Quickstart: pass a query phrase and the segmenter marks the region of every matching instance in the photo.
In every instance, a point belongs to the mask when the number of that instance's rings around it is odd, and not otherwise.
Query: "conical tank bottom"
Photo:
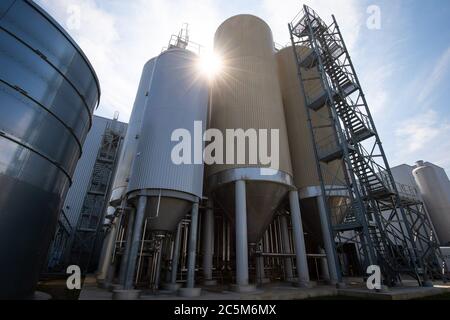
[[[269,182],[254,181],[248,180],[246,184],[247,218],[248,244],[257,243],[261,238],[269,225],[272,221],[275,213],[279,206],[286,196],[288,191],[288,187],[281,184]],[[229,219],[234,223],[235,219],[235,183],[229,183],[216,190],[215,195],[215,199],[219,207],[225,211]]]
[[[186,200],[169,197],[149,197],[147,201],[146,216],[148,219],[148,229],[152,231],[157,231],[172,232],[176,229],[178,224],[191,209],[192,203]]]

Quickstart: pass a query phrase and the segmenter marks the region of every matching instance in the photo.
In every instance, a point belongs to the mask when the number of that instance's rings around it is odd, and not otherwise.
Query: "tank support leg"
[[[248,286],[249,282],[248,263],[247,219],[246,198],[246,184],[244,180],[238,180],[235,185],[236,225],[236,281],[238,286]]]
[[[257,282],[260,285],[262,285],[270,282],[270,279],[266,278],[265,270],[264,257],[262,256],[257,256],[256,261]],[[264,242],[261,240],[258,245],[259,251],[263,252],[263,246],[262,242]]]
[[[306,250],[304,239],[303,227],[302,226],[301,213],[300,209],[298,191],[289,191],[289,198],[291,213],[292,224],[293,228],[294,238],[296,250],[296,262],[298,277],[298,285],[301,287],[308,287],[310,284],[309,272],[308,268]]]
[[[188,260],[187,283],[186,288],[194,288],[195,282],[195,269],[196,255],[197,241],[198,219],[199,203],[197,202],[193,204],[191,214],[191,224],[189,238]]]
[[[135,217],[135,211],[134,209],[129,211],[128,216],[126,235],[125,249],[123,255],[121,259],[119,279],[119,285],[123,287],[125,287],[126,276],[131,247],[133,232],[134,223]]]
[[[134,279],[136,271],[136,264],[138,256],[141,239],[142,228],[144,223],[145,213],[147,202],[147,196],[139,196],[138,203],[136,211],[136,215],[134,223],[133,233],[128,264],[127,269],[126,276],[125,285],[124,289],[129,290],[134,287]]]
[[[326,282],[330,282],[330,277],[328,265],[327,259],[326,257],[322,257],[321,259],[320,257],[320,263],[321,267],[322,277]],[[323,248],[319,247],[319,253],[326,256],[325,250]]]
[[[191,223],[189,232],[188,249],[188,266],[186,286],[185,288],[181,288],[178,290],[178,294],[183,297],[189,297],[187,298],[197,297],[201,295],[201,288],[195,288],[195,269],[196,261],[197,239],[198,225],[199,205],[199,201],[193,203],[191,214]]]
[[[97,275],[97,283],[103,283],[103,285],[107,285],[107,280],[109,271],[111,267],[112,254],[114,247],[116,235],[116,231],[117,229],[116,224],[118,219],[115,218],[110,227],[104,240],[102,250],[101,256],[99,260]]]
[[[328,265],[328,269],[330,280],[331,285],[340,285],[340,278],[338,274],[337,264],[336,253],[334,249],[334,240],[332,239],[330,227],[328,220],[326,209],[325,199],[323,196],[317,197],[317,206],[318,206],[322,232],[323,236],[324,245],[327,258]]]
[[[286,215],[281,215],[280,219],[281,225],[282,238],[283,240],[284,253],[288,254],[292,253],[290,245],[289,236],[288,223]],[[293,278],[293,274],[292,261],[291,257],[286,257],[284,261],[285,275],[286,280],[291,281]]]
[[[182,220],[178,225],[176,233],[175,241],[174,246],[174,252],[172,260],[171,280],[171,284],[174,285],[176,284],[179,259],[180,250],[181,234],[181,229],[183,222]]]
[[[212,272],[213,266],[213,259],[214,237],[214,219],[213,202],[211,198],[207,202],[207,208],[204,214],[203,241],[203,271],[205,284],[213,284],[213,276]]]

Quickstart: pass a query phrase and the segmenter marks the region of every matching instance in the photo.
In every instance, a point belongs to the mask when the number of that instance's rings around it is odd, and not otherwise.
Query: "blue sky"
[[[96,114],[109,117],[119,110],[121,120],[128,121],[143,65],[150,58],[160,53],[173,33],[177,33],[182,23],[190,23],[191,39],[211,49],[215,30],[223,20],[235,14],[250,13],[261,17],[271,26],[276,43],[288,44],[287,23],[292,19],[305,3],[317,11],[325,21],[330,21],[333,12],[344,36],[374,117],[385,148],[392,166],[404,163],[412,164],[417,160],[421,159],[433,162],[445,168],[450,175],[450,106],[447,97],[450,90],[450,0],[393,0],[377,1],[355,0],[250,0],[232,0],[224,1],[201,0],[35,0],[61,23],[82,47],[97,71],[102,87],[102,102]],[[367,28],[366,22],[370,15],[367,10],[370,5],[378,5],[381,15],[381,27],[378,31]],[[80,22],[74,24],[74,17]]]

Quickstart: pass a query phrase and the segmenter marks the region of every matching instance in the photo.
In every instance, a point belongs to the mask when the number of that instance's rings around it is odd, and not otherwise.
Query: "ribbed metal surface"
[[[177,165],[173,163],[171,156],[172,150],[179,142],[171,142],[172,133],[177,129],[187,129],[194,139],[194,121],[202,121],[204,131],[206,123],[208,100],[208,87],[204,77],[200,77],[197,65],[197,57],[189,51],[180,49],[171,49],[161,54],[155,63],[153,77],[149,92],[149,97],[146,101],[142,130],[139,139],[137,154],[133,164],[131,177],[129,182],[128,191],[133,191],[147,189],[163,189],[184,192],[198,197],[202,197],[203,179],[203,164],[187,164]]]
[[[0,7],[0,151],[0,183],[2,190],[0,197],[0,260],[4,262],[0,264],[0,298],[23,297],[32,293],[36,282],[40,267],[45,259],[61,207],[77,162],[81,154],[81,148],[90,127],[92,112],[99,100],[100,92],[96,75],[81,51],[57,23],[35,4],[30,1],[17,0],[13,2],[3,0]]]
[[[72,227],[76,227],[91,179],[94,167],[102,142],[103,136],[108,125],[112,123],[113,120],[95,116],[93,118],[93,125],[86,138],[83,148],[83,153],[76,167],[73,177],[73,183],[68,191],[64,204],[63,209]],[[125,132],[127,125],[119,122],[116,125],[116,132]]]
[[[227,19],[218,29],[215,35],[215,49],[223,60],[223,69],[214,81],[212,89],[210,122],[209,127],[219,129],[225,137],[226,129],[265,129],[269,131],[273,129],[279,130],[279,172],[273,176],[262,176],[259,169],[269,166],[261,163],[259,156],[257,165],[249,162],[249,143],[246,144],[246,164],[237,164],[236,158],[233,164],[214,164],[207,167],[208,187],[213,192],[216,201],[228,214],[230,219],[234,220],[234,186],[231,176],[235,180],[246,180],[247,219],[248,227],[248,242],[256,243],[272,220],[274,212],[286,195],[287,191],[291,185],[292,172],[285,119],[283,108],[279,81],[277,75],[277,67],[271,30],[265,22],[259,18],[251,15],[239,15]],[[273,152],[268,144],[269,155]],[[227,181],[228,183],[216,184],[221,181]],[[228,150],[224,149],[224,159]]]
[[[111,198],[111,203],[116,206],[120,204],[120,200],[122,199],[126,192],[130,175],[131,166],[136,155],[142,127],[143,118],[147,101],[150,96],[150,88],[153,76],[153,72],[156,59],[155,58],[148,61],[144,66],[138,90],[127,130],[119,160],[117,170],[114,179]]]
[[[320,182],[318,177],[313,147],[311,142],[310,131],[308,127],[307,117],[304,105],[304,99],[297,72],[297,67],[292,47],[286,47],[276,54],[278,65],[279,75],[285,113],[294,175],[295,186],[300,189],[313,186],[320,186]],[[340,161],[335,161],[328,165],[329,169],[324,172],[324,180],[326,185],[336,184],[336,174],[340,165]],[[330,125],[328,114],[326,108],[323,108],[316,112],[311,112],[312,121],[315,126]],[[319,78],[315,84],[313,81],[308,81],[306,89],[308,95],[312,98],[319,95],[323,91]],[[333,131],[330,127],[329,133],[324,129],[318,131],[322,136],[317,139],[327,139],[327,133],[330,137]],[[306,71],[309,78],[319,77],[319,73],[314,69]],[[340,169],[339,181],[343,181],[344,177]]]
[[[417,184],[435,229],[441,245],[450,245],[450,182],[444,170],[444,169],[429,163],[419,163],[418,167],[413,170],[413,175]]]
[[[292,175],[292,170],[287,139],[287,134],[279,81],[277,76],[277,67],[274,52],[272,34],[268,25],[259,18],[249,15],[239,15],[226,20],[218,29],[215,36],[215,49],[222,57],[224,66],[222,72],[216,78],[212,91],[211,116],[210,128],[220,129],[224,134],[226,129],[278,129],[280,138],[280,170]],[[245,164],[241,165],[233,165],[221,164],[208,166],[208,176],[229,169],[247,167],[264,167],[260,165]]]
[[[142,77],[152,77],[143,81],[149,83],[148,96],[142,102],[138,96],[136,103],[145,103],[142,118],[142,127],[139,134],[136,152],[131,169],[128,190],[130,201],[138,194],[149,196],[146,208],[146,217],[151,217],[149,229],[161,231],[173,231],[182,217],[188,212],[190,200],[203,195],[203,160],[198,164],[193,163],[194,157],[192,153],[191,164],[178,165],[173,162],[172,155],[172,149],[180,142],[171,142],[172,135],[176,129],[184,129],[188,131],[192,139],[192,149],[185,152],[193,151],[194,145],[194,121],[202,121],[201,129],[205,131],[208,105],[208,89],[206,77],[199,75],[198,57],[190,51],[174,48],[164,52],[155,59],[152,73]]]

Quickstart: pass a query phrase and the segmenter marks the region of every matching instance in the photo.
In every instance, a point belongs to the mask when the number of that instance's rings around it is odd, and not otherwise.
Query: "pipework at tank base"
[[[114,258],[109,271],[114,275],[109,283],[101,282],[102,287],[113,289],[115,299],[127,299],[138,294],[155,295],[167,294],[193,298],[202,294],[201,287],[205,293],[209,290],[230,291],[241,293],[260,292],[264,286],[281,281],[291,286],[306,287],[313,287],[310,277],[315,283],[327,283],[328,272],[323,260],[327,258],[321,251],[313,251],[314,254],[306,255],[303,261],[297,264],[297,256],[295,230],[290,210],[284,209],[289,207],[289,200],[294,203],[293,208],[297,210],[295,203],[298,199],[298,193],[294,191],[285,200],[258,244],[247,244],[248,253],[240,258],[235,249],[236,242],[239,238],[236,231],[236,224],[228,218],[212,199],[205,199],[198,204],[194,203],[173,232],[161,232],[150,230],[151,221],[148,217],[143,220],[143,229],[139,234],[144,236],[138,241],[131,244],[139,249],[135,257],[124,257],[126,253],[123,239],[127,239],[127,224],[132,215],[124,216],[123,222],[118,228],[120,236],[115,244]],[[121,268],[123,259],[135,259],[136,263],[135,268],[131,268],[128,262],[127,273],[132,279],[120,280]],[[145,201],[139,200],[138,205],[142,205]],[[242,185],[236,192],[242,192]],[[131,248],[129,252],[137,252]],[[242,205],[238,200],[236,205]],[[133,210],[139,212],[138,207]],[[193,227],[192,220],[197,227]],[[243,268],[247,260],[247,267]]]

